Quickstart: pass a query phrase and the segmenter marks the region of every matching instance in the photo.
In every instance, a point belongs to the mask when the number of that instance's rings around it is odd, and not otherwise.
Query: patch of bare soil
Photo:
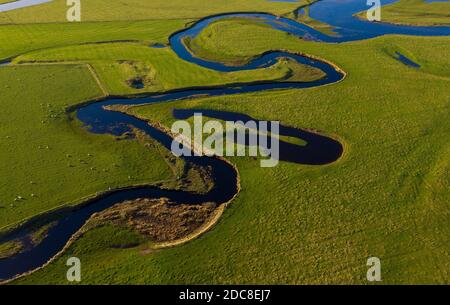
[[[191,234],[209,220],[216,208],[216,203],[207,203],[199,205],[177,204],[172,203],[167,199],[139,199],[118,204],[100,213],[95,214],[91,220],[91,224],[99,224],[112,223],[118,225],[126,226],[135,230],[144,236],[155,242],[165,242],[177,240],[185,237]]]

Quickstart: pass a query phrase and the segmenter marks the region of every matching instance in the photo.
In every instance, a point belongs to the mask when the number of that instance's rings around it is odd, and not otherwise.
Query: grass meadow
[[[279,120],[286,125],[316,130],[339,139],[345,146],[345,154],[338,162],[325,166],[307,166],[281,162],[276,168],[259,168],[259,161],[252,158],[230,158],[240,172],[242,190],[213,229],[190,243],[164,250],[145,251],[147,244],[130,228],[109,225],[88,231],[58,259],[45,268],[19,280],[15,284],[66,284],[67,258],[75,255],[82,260],[82,284],[366,284],[367,257],[381,257],[383,284],[449,283],[449,259],[450,145],[448,139],[450,128],[450,38],[386,36],[364,41],[340,44],[306,42],[256,23],[232,20],[214,23],[190,43],[191,47],[203,57],[229,63],[242,62],[269,50],[282,49],[314,55],[335,63],[347,73],[345,81],[324,87],[298,90],[277,90],[242,95],[204,98],[131,108],[130,112],[170,127],[174,108],[204,108],[240,112],[262,120]],[[289,69],[303,70],[283,63],[271,69],[223,75],[180,61],[169,48],[153,49],[148,44],[167,43],[167,36],[197,18],[214,13],[232,11],[267,11],[284,14],[299,5],[258,0],[213,1],[206,8],[203,1],[130,1],[127,7],[121,2],[89,1],[85,24],[61,23],[60,9],[64,1],[59,1],[0,15],[2,23],[20,22],[29,24],[0,26],[0,59],[13,58],[13,65],[0,67],[0,154],[3,161],[0,176],[0,227],[10,226],[24,219],[64,204],[77,203],[86,197],[115,187],[174,180],[174,174],[156,143],[149,148],[133,139],[118,139],[111,136],[90,134],[65,112],[67,107],[110,94],[127,95],[139,92],[152,92],[196,85],[208,85],[260,79],[281,79]],[[145,90],[138,91],[126,85],[128,79],[142,75],[148,78]],[[394,57],[397,50],[421,65],[420,69],[409,68]],[[142,242],[140,246],[123,250],[112,246],[126,242]],[[0,248],[2,252],[14,251],[16,244],[6,244]],[[123,21],[131,16],[139,21]]]
[[[84,283],[219,283],[223,284],[238,283],[365,283],[366,257],[377,256],[382,257],[383,283],[448,283],[448,217],[450,150],[447,137],[449,130],[449,77],[438,67],[449,66],[448,58],[436,51],[450,48],[449,38],[383,37],[372,40],[338,45],[327,45],[301,41],[273,31],[269,48],[284,48],[320,56],[336,63],[348,73],[346,80],[338,84],[313,89],[263,92],[255,94],[190,100],[133,108],[131,112],[171,125],[171,110],[175,108],[207,108],[241,112],[259,119],[280,120],[287,125],[314,129],[341,139],[346,148],[345,156],[337,163],[322,167],[306,166],[284,163],[273,169],[261,169],[257,160],[247,158],[230,158],[238,166],[242,179],[242,190],[213,231],[188,244],[175,248],[143,254],[142,248],[121,250],[107,248],[111,236],[103,236],[102,231],[92,230],[72,246],[67,254],[50,266],[24,279],[21,283],[65,283],[65,259],[70,255],[81,257],[84,263]],[[240,46],[235,57],[259,54],[268,48],[267,33],[257,34],[252,25],[248,28],[239,26],[241,31],[251,30],[253,39],[239,35],[229,42]],[[418,70],[409,68],[395,59],[390,52],[394,48],[408,50],[424,68]],[[228,34],[229,26],[217,37],[211,36],[218,48],[209,51],[224,50],[220,42]]]
[[[1,107],[0,152],[3,163],[0,178],[0,227],[11,225],[34,215],[64,204],[79,203],[81,199],[112,188],[171,179],[173,174],[156,149],[148,149],[132,140],[117,140],[109,136],[88,134],[75,119],[70,121],[65,111],[68,106],[84,101],[101,97],[101,92],[88,69],[82,66],[72,65],[41,65],[37,66],[13,66],[0,68],[1,92]]]
[[[100,0],[90,0],[88,1],[82,1],[82,15],[81,17],[83,22],[96,21],[127,21],[131,19],[136,20],[163,19],[198,19],[210,15],[229,12],[263,11],[281,15],[290,12],[300,6],[313,1],[300,0],[297,2],[281,2],[262,0],[243,0],[209,1],[206,6],[204,0],[193,0],[189,1],[177,0],[166,1],[162,0],[143,1],[139,0],[116,1]],[[56,0],[37,6],[11,11],[4,14],[0,14],[0,23],[6,24],[17,23],[47,23],[66,22],[66,13],[67,9],[66,0]]]

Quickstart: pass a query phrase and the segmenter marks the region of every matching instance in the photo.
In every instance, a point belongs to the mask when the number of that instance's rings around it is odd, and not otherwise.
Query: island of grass
[[[405,283],[446,282],[441,266],[447,265],[445,240],[448,233],[446,210],[449,194],[446,186],[450,164],[448,143],[445,136],[450,128],[448,118],[449,70],[444,68],[450,64],[443,50],[450,49],[449,38],[403,37],[381,37],[373,40],[339,45],[327,45],[305,42],[265,28],[257,32],[251,27],[243,27],[238,23],[235,28],[228,24],[222,29],[216,29],[223,36],[232,35],[228,29],[250,30],[246,35],[233,37],[228,43],[241,46],[234,53],[235,58],[251,57],[270,49],[285,49],[317,55],[339,64],[349,75],[341,84],[314,89],[265,92],[235,96],[207,98],[128,108],[129,112],[170,126],[173,121],[172,110],[178,108],[205,108],[245,113],[259,119],[275,119],[296,127],[313,127],[324,132],[338,135],[346,146],[346,156],[337,164],[321,168],[286,164],[270,170],[258,168],[257,161],[250,158],[230,158],[239,168],[243,188],[238,198],[230,207],[214,230],[197,240],[178,248],[161,251],[145,251],[139,248],[115,247],[123,242],[111,238],[109,227],[99,227],[88,232],[70,248],[71,254],[83,255],[86,268],[85,282],[100,283],[106,280],[121,283],[223,283],[231,281],[242,283],[273,281],[287,283],[363,283],[366,270],[365,260],[374,253],[384,257],[385,282]],[[58,283],[53,274],[64,271],[67,254],[46,268],[22,280],[27,283]],[[422,63],[419,70],[411,69],[391,57],[395,51],[399,51]],[[225,51],[232,58],[234,50],[218,41],[201,46],[212,53]],[[125,219],[113,225],[121,227],[129,221]],[[105,259],[111,263],[106,265],[98,263]],[[272,37],[268,43],[266,29]],[[261,194],[260,189],[272,190]],[[374,60],[367,63],[367,55]],[[398,248],[404,249],[399,257]]]
[[[263,33],[271,33],[276,31],[266,24],[261,20],[257,18],[230,18],[213,22],[193,39],[190,37],[186,37],[183,42],[188,49],[192,53],[197,57],[213,61],[221,62],[229,66],[241,66],[247,64],[252,60],[256,58],[259,54],[250,53],[243,50],[244,52],[236,51],[235,39],[239,36],[239,40],[252,42],[257,40],[257,37]],[[282,33],[282,35],[288,36],[288,33]]]
[[[30,228],[30,232],[24,236],[10,240],[6,241],[2,241],[0,237],[0,259],[5,259],[26,251],[30,247],[34,247],[40,244],[48,235],[49,230],[57,223],[55,222],[51,222],[41,226],[37,226],[33,228]]]
[[[15,240],[14,241],[10,241],[6,242],[0,244],[0,260],[3,259],[11,257],[21,252],[23,248],[23,244],[19,241]]]

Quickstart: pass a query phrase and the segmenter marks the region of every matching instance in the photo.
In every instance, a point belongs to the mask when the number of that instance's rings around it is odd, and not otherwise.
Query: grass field
[[[450,40],[446,38],[383,37],[368,41],[337,45],[327,45],[303,42],[277,32],[254,32],[254,25],[234,28],[227,24],[219,37],[209,37],[217,43],[202,47],[213,52],[225,49],[220,43],[232,29],[234,39],[228,42],[240,46],[235,57],[256,55],[270,48],[282,48],[310,53],[331,60],[348,72],[347,80],[339,84],[316,89],[279,91],[178,102],[135,108],[132,112],[162,122],[168,127],[172,121],[170,109],[199,107],[242,112],[259,119],[279,119],[287,125],[317,129],[327,134],[334,134],[346,144],[345,157],[336,164],[323,167],[302,166],[284,163],[273,169],[260,169],[256,160],[241,158],[230,159],[238,165],[242,179],[242,192],[227,211],[216,228],[199,239],[181,247],[144,254],[138,249],[111,249],[107,246],[114,243],[108,229],[97,229],[89,232],[69,249],[67,254],[47,268],[24,279],[21,283],[65,283],[65,258],[74,255],[83,258],[83,283],[365,283],[366,258],[373,255],[383,258],[383,283],[448,283],[448,218],[450,151],[447,136],[450,129],[449,111],[450,77],[446,68],[450,63],[444,51],[450,49]],[[420,70],[411,69],[394,59],[391,54],[394,49],[410,52],[422,66]],[[237,28],[244,32],[252,30],[252,40],[245,35],[236,35]],[[113,228],[119,232],[127,229]],[[227,55],[232,55],[230,46]]]
[[[0,103],[2,108],[0,116],[1,125],[0,134],[0,152],[2,160],[10,160],[3,163],[0,178],[0,227],[6,226],[62,204],[77,203],[83,198],[108,189],[134,184],[164,180],[172,178],[172,173],[155,148],[150,150],[131,140],[114,141],[113,137],[90,134],[83,130],[77,121],[69,121],[65,111],[68,106],[99,97],[101,93],[90,72],[86,67],[74,65],[41,65],[39,66],[0,67],[0,78],[2,86]]]
[[[90,63],[96,71],[100,79],[105,85],[109,93],[117,95],[126,93],[149,92],[160,92],[180,88],[209,85],[220,85],[234,83],[248,82],[258,80],[282,80],[293,72],[297,76],[297,80],[304,81],[314,80],[325,76],[320,70],[310,68],[293,62],[285,61],[279,63],[270,68],[228,73],[218,72],[187,63],[179,58],[170,48],[150,48],[147,44],[139,43],[109,43],[107,44],[85,45],[32,52],[16,58],[13,63],[30,62],[63,62]],[[138,90],[129,86],[126,81],[135,78],[142,78],[146,80],[145,88]]]
[[[263,0],[244,0],[208,1],[208,5],[205,5],[205,0],[193,0],[189,1],[177,0],[165,1],[167,0],[155,0],[147,1],[135,0],[119,1],[97,0],[90,0],[88,1],[82,1],[82,13],[81,17],[83,22],[94,21],[108,21],[129,20],[131,15],[134,20],[165,19],[182,19],[201,18],[208,15],[228,12],[243,11],[257,11],[271,12],[275,14],[283,14],[288,13],[300,6],[308,1],[299,0],[298,2],[279,2]],[[0,14],[0,23],[33,23],[66,22],[66,13],[67,9],[66,0],[56,0],[40,5]]]
[[[234,47],[229,43],[229,39],[233,39],[234,34],[233,31],[238,31],[239,39],[251,41],[258,40],[258,35],[265,33],[277,32],[267,25],[264,25],[263,21],[258,19],[232,18],[233,19],[228,19],[216,21],[211,24],[194,39],[185,39],[184,43],[196,56],[214,61],[219,61],[227,64],[231,66],[237,66],[246,64],[257,56],[258,54],[251,53],[243,54],[236,54],[236,51],[233,51]],[[243,26],[246,30],[240,30]],[[225,33],[225,37],[221,35]],[[287,33],[283,35],[288,35]],[[214,39],[209,38],[214,37]]]
[[[345,155],[337,163],[319,167],[282,163],[276,168],[260,168],[258,160],[251,158],[230,158],[240,171],[242,189],[214,229],[188,244],[166,250],[144,251],[148,243],[132,229],[111,224],[90,230],[74,243],[63,256],[45,268],[14,283],[21,284],[66,284],[67,258],[75,255],[82,260],[82,283],[159,284],[366,284],[367,257],[381,257],[383,283],[449,283],[449,259],[450,145],[448,139],[450,128],[450,38],[387,36],[365,41],[340,44],[306,42],[254,22],[232,20],[214,23],[188,45],[202,57],[231,64],[242,63],[265,51],[283,49],[315,55],[335,63],[348,74],[344,82],[314,89],[273,91],[233,96],[204,98],[131,108],[129,112],[170,126],[173,121],[171,111],[175,108],[204,108],[240,112],[262,120],[279,120],[286,125],[317,130],[340,140],[345,146]],[[169,48],[155,49],[148,46],[154,43],[167,43],[167,37],[196,18],[219,12],[264,10],[282,14],[299,5],[256,0],[215,1],[205,9],[204,1],[127,1],[135,5],[99,0],[87,1],[85,20],[93,21],[79,24],[53,23],[63,21],[66,1],[59,1],[0,15],[1,22],[15,21],[29,24],[0,26],[0,59],[13,58],[13,66],[0,66],[0,157],[4,160],[0,174],[0,229],[63,204],[78,203],[84,198],[117,187],[162,181],[174,186],[176,173],[163,157],[168,153],[155,143],[146,148],[139,140],[90,134],[64,112],[68,107],[109,94],[125,95],[140,92],[151,92],[191,86],[221,84],[242,81],[283,79],[293,69],[306,80],[320,77],[319,73],[285,62],[270,69],[223,74],[181,62]],[[397,51],[421,65],[420,69],[409,68],[394,58]],[[127,86],[127,80],[142,76],[148,81],[142,91]],[[20,244],[0,244],[0,257],[19,251]],[[117,245],[135,243],[141,246],[121,250]],[[122,21],[132,15],[137,19],[151,18],[156,20]]]
[[[401,0],[393,4],[382,7],[381,16],[382,22],[386,22],[400,24],[429,26],[444,25],[450,25],[450,3],[446,2],[427,2],[424,0]],[[360,17],[365,18],[366,12],[359,14]]]

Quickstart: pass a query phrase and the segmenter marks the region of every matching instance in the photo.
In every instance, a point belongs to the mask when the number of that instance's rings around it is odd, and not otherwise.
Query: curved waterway
[[[310,16],[333,26],[337,35],[326,35],[296,21],[263,13],[239,13],[208,17],[196,23],[189,28],[176,33],[170,37],[170,46],[179,57],[187,61],[207,68],[225,72],[248,70],[272,66],[281,58],[289,58],[298,62],[320,69],[325,72],[326,77],[312,82],[258,82],[217,87],[208,87],[169,92],[134,98],[113,98],[80,106],[76,111],[77,117],[92,133],[120,135],[134,127],[141,130],[170,150],[173,139],[168,134],[135,117],[120,112],[110,111],[104,107],[116,105],[142,105],[194,98],[198,96],[216,96],[231,95],[275,89],[297,89],[310,88],[335,83],[343,79],[345,75],[330,64],[323,61],[287,52],[275,51],[266,53],[245,65],[237,67],[232,67],[198,58],[185,47],[183,40],[187,37],[193,38],[212,22],[229,18],[255,18],[279,30],[296,36],[323,42],[334,43],[365,39],[387,34],[430,35],[450,35],[450,27],[421,27],[374,24],[356,19],[351,15],[366,8],[365,1],[351,0],[347,1],[323,0],[310,6]],[[30,227],[41,226],[51,223],[57,223],[49,229],[47,237],[37,246],[33,246],[28,243],[25,251],[12,257],[0,260],[0,279],[9,279],[42,266],[60,252],[71,238],[94,213],[104,210],[120,202],[141,198],[168,198],[173,202],[185,204],[198,204],[206,202],[225,203],[233,199],[238,191],[238,174],[233,166],[219,158],[211,157],[183,157],[187,162],[210,169],[214,184],[213,188],[207,195],[175,190],[167,190],[154,186],[147,186],[113,191],[91,200],[75,208],[59,210],[34,219],[3,237],[1,243],[17,239],[25,241]],[[343,147],[339,142],[329,137],[308,131],[281,125],[279,135],[305,140],[305,145],[280,141],[280,161],[312,165],[322,165],[331,163],[339,159],[343,152]],[[245,122],[254,119],[244,114],[209,110],[176,109],[173,115],[179,119],[185,119],[193,115],[194,111],[202,113],[206,116],[223,120],[240,120]],[[384,1],[385,5],[394,1]]]

